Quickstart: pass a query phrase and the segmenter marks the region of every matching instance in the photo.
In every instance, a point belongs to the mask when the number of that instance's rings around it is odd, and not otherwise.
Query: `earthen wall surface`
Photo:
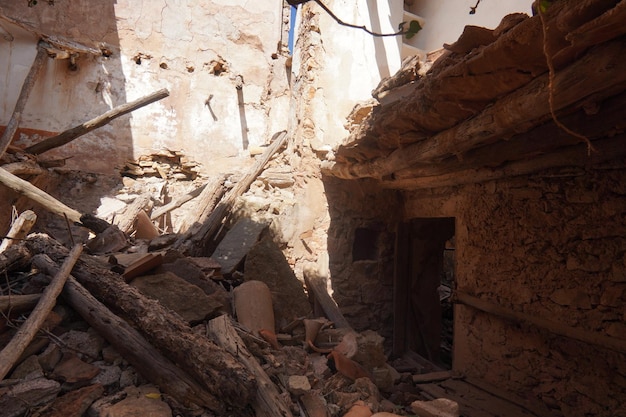
[[[626,341],[626,270],[626,170],[607,168],[553,173],[465,187],[446,201],[457,217],[456,244],[456,275],[458,290],[507,308],[562,325]],[[609,416],[626,415],[623,403],[626,396],[626,354],[557,335],[529,324],[518,324],[459,304],[455,310],[454,368],[470,376],[480,377],[490,383],[529,398],[537,398],[568,416]],[[409,202],[410,216],[426,212],[433,214],[447,205],[441,201],[418,200],[419,193],[415,193]]]

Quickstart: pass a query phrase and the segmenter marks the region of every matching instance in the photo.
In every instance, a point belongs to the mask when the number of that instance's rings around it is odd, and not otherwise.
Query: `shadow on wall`
[[[24,108],[19,126],[12,143],[17,148],[25,148],[101,115],[115,107],[126,103],[126,81],[122,68],[115,10],[116,0],[82,0],[75,2],[41,2],[28,8],[28,2],[3,2],[0,14],[0,104],[0,132],[4,130],[12,115],[25,78],[29,71],[36,55],[38,42],[44,37],[94,52],[67,56],[63,50],[59,50],[54,60],[51,56],[45,58]],[[126,115],[63,146],[38,155],[38,161],[63,161],[68,169],[80,168],[111,175],[119,161],[124,161],[132,156],[131,116]],[[82,213],[93,213],[100,203],[100,198],[116,185],[107,180],[93,184],[87,193],[83,187],[76,195],[60,194],[56,187],[65,180],[79,180],[68,175],[62,180],[58,174],[51,172],[37,179],[25,178]],[[0,225],[4,231],[13,205],[20,211],[34,208],[35,204],[2,187],[0,191],[4,197],[0,203]],[[41,215],[39,223],[44,224],[44,210],[37,209],[36,214]]]
[[[400,216],[401,202],[399,196],[395,191],[379,189],[375,182],[367,180],[346,181],[333,178],[324,178],[324,186],[331,218],[328,233],[329,272],[334,299],[351,327],[358,331],[374,330],[384,337],[387,348],[391,347],[393,324],[393,300],[395,228]]]

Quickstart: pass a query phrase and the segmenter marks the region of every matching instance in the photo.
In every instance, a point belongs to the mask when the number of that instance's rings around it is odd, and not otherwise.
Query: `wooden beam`
[[[67,215],[69,220],[76,223],[80,223],[81,214],[77,211],[67,206],[53,197],[24,180],[12,174],[0,167],[0,183],[1,183],[15,191],[40,204],[48,210],[61,216]]]
[[[461,291],[456,291],[454,297],[455,302],[460,303],[473,308],[500,318],[517,322],[527,323],[558,335],[622,353],[626,353],[626,339],[619,339],[597,332],[590,331],[580,328],[572,327],[560,322],[555,321],[517,311],[471,295]]]
[[[216,340],[216,343],[236,357],[250,370],[257,380],[257,389],[253,396],[251,404],[255,411],[255,415],[259,417],[291,417],[292,414],[288,406],[284,403],[283,398],[263,368],[256,359],[248,350],[245,344],[235,329],[228,315],[223,315],[208,322],[207,327],[212,339]]]
[[[0,352],[0,380],[2,380],[8,373],[33,339],[48,315],[56,303],[57,298],[61,292],[71,271],[83,250],[82,245],[75,245],[70,252],[60,269],[51,282],[45,289],[41,298],[35,308],[12,339]]]
[[[380,185],[385,188],[410,190],[421,188],[434,188],[484,182],[523,175],[527,175],[554,168],[573,166],[587,166],[614,159],[623,158],[626,154],[626,135],[622,134],[614,137],[592,142],[595,149],[589,156],[589,150],[586,144],[583,144],[562,148],[553,152],[538,156],[532,159],[516,161],[496,168],[484,168],[464,170],[436,176],[411,178],[411,179],[383,181]]]
[[[571,146],[580,143],[580,139],[571,135],[552,122],[550,121],[527,132],[518,134],[507,140],[494,143],[490,145],[471,150],[459,157],[454,156],[435,164],[421,164],[402,170],[394,172],[392,176],[395,180],[400,180],[421,177],[431,177],[469,169],[490,168],[496,170],[499,166],[514,161],[531,159],[539,155],[551,152],[562,147]],[[582,109],[572,113],[564,114],[558,114],[559,121],[572,130],[583,135],[592,141],[613,135],[626,127],[626,91],[618,96],[612,97],[599,104],[597,112],[589,114]]]
[[[268,147],[248,173],[227,193],[223,199],[211,213],[200,229],[190,237],[186,235],[177,241],[175,247],[181,248],[185,245],[185,251],[198,256],[207,255],[206,250],[208,246],[208,240],[214,237],[221,227],[224,220],[232,208],[236,199],[246,191],[252,183],[262,171],[273,155],[281,149],[286,142],[288,137],[286,132],[284,131],[275,135],[273,143]]]
[[[47,54],[40,41],[37,46],[37,53],[32,64],[29,72],[24,81],[12,115],[0,139],[0,156],[2,156],[10,144],[21,122],[22,114],[31,91],[47,57]]]
[[[37,155],[58,147],[62,146],[83,135],[107,124],[117,118],[128,113],[169,96],[169,91],[166,89],[161,89],[151,94],[125,104],[116,107],[95,118],[88,121],[63,132],[58,135],[43,140],[25,149],[25,152]]]
[[[13,295],[0,296],[0,312],[4,313],[8,313],[10,311],[15,311],[20,312],[31,309],[35,306],[41,297],[41,294],[34,294],[20,295],[17,294]]]
[[[321,306],[327,318],[333,322],[336,328],[344,328],[351,329],[351,327],[334,300],[329,294],[327,290],[326,284],[328,277],[321,276],[318,271],[317,271],[312,268],[305,268],[303,272],[305,282],[308,291],[314,295],[315,299]]]
[[[421,163],[435,163],[448,157],[464,153],[474,148],[492,143],[515,134],[521,128],[527,130],[550,119],[548,75],[544,75],[500,100],[473,118],[424,140],[394,151],[387,156],[356,164],[336,163],[325,161],[322,166],[323,173],[346,179],[352,179],[368,177],[382,178],[391,174],[395,171]],[[552,87],[554,98],[554,110],[556,111],[572,106],[581,106],[589,102],[591,97],[596,102],[621,92],[626,86],[626,60],[620,58],[626,54],[626,40],[621,39],[599,46],[568,67],[556,73]]]
[[[144,296],[135,288],[126,284],[121,276],[109,270],[108,266],[93,257],[82,256],[74,268],[72,274],[92,295],[139,331],[147,341],[198,382],[206,390],[220,399],[220,409],[214,410],[218,416],[224,414],[226,407],[232,407],[234,415],[239,413],[249,402],[256,387],[256,381],[250,372],[232,355],[202,335],[196,332],[177,314],[164,307],[157,301]],[[26,241],[27,247],[35,254],[46,253],[55,263],[67,255],[67,249],[49,236],[41,234],[31,234]]]

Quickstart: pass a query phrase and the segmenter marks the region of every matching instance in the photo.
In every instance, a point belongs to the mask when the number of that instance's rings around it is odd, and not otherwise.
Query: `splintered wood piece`
[[[130,282],[134,278],[143,274],[159,266],[163,263],[163,257],[161,253],[148,253],[128,266],[125,270],[122,276],[123,276],[126,282]]]
[[[199,196],[207,186],[207,182],[201,186],[196,188],[188,193],[180,197],[175,199],[169,203],[152,211],[150,217],[151,220],[156,220],[161,216],[181,206],[185,203]]]
[[[62,146],[83,135],[102,126],[123,115],[149,104],[169,96],[169,91],[166,89],[161,89],[149,95],[128,103],[118,106],[91,120],[65,131],[58,135],[46,139],[25,149],[25,152],[37,155],[58,147]]]
[[[0,353],[0,381],[4,378],[24,351],[35,335],[43,322],[54,306],[57,298],[61,292],[65,283],[71,272],[83,249],[82,245],[75,245],[60,269],[51,282],[45,290],[39,302],[35,308],[10,342]]]
[[[26,210],[18,216],[18,217],[13,223],[5,238],[0,245],[0,253],[7,249],[8,247],[13,245],[17,241],[24,239],[35,223],[37,218],[36,214],[30,210]]]
[[[0,183],[1,183],[15,191],[40,204],[48,210],[61,216],[67,215],[68,219],[73,222],[80,223],[81,214],[77,211],[67,206],[53,197],[24,180],[12,174],[0,167]]]
[[[284,404],[279,392],[274,384],[253,355],[249,352],[245,344],[231,323],[231,319],[226,314],[212,320],[207,324],[212,338],[216,341],[216,343],[239,359],[254,375],[258,381],[257,388],[252,400],[252,405],[255,411],[257,417],[291,417],[292,414],[288,406]]]

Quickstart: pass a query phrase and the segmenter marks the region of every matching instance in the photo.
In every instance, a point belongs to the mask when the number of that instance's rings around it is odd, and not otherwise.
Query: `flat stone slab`
[[[256,222],[246,218],[240,220],[231,228],[215,250],[211,257],[221,265],[222,273],[227,274],[231,274],[237,267],[259,239],[263,231],[268,224]]]

